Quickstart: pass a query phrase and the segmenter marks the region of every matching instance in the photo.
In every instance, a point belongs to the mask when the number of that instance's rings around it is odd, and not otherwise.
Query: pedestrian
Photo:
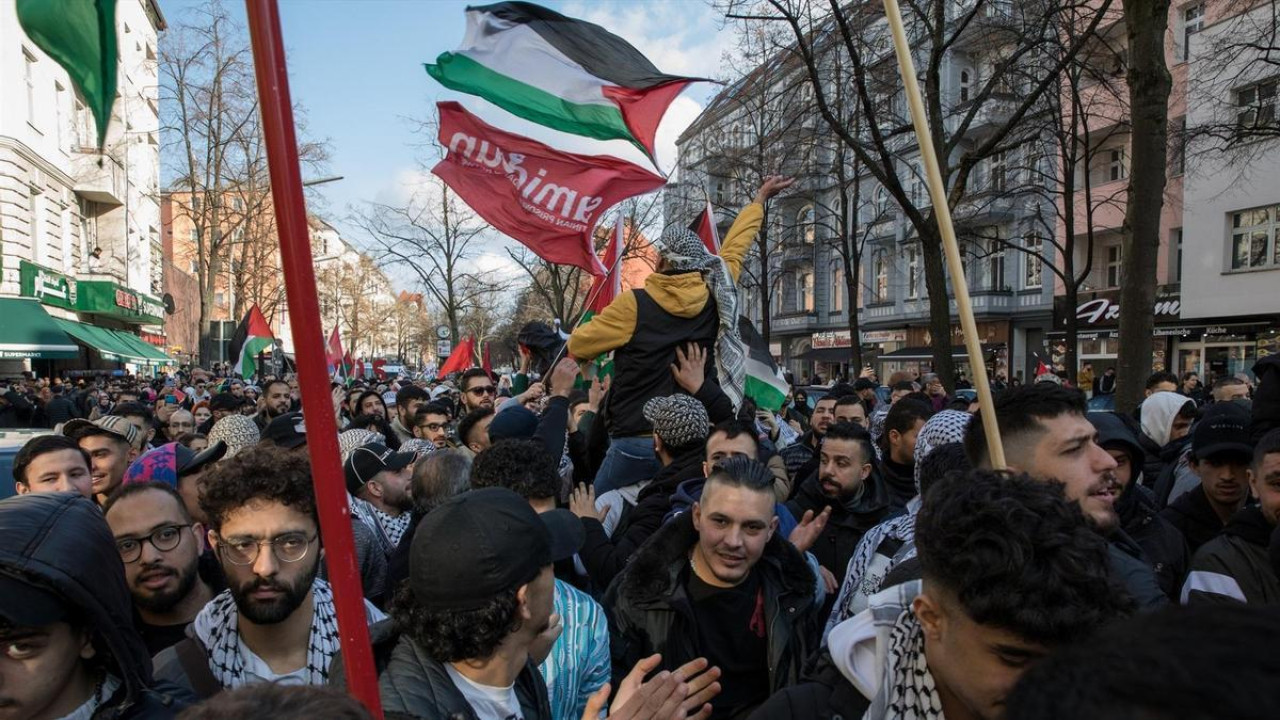
[[[1228,521],[1241,510],[1249,497],[1249,473],[1254,451],[1249,432],[1250,418],[1244,409],[1234,404],[1221,404],[1197,424],[1191,435],[1190,467],[1199,479],[1198,485],[1173,501],[1160,514],[1182,533],[1192,556],[1205,544],[1220,534]]]
[[[129,465],[139,457],[142,436],[134,425],[121,416],[107,415],[95,421],[77,419],[66,423],[62,430],[63,434],[75,440],[90,457],[94,494],[99,504],[104,503],[108,496],[122,483]]]
[[[930,405],[911,398],[905,398],[893,404],[885,417],[880,438],[877,468],[879,478],[883,483],[893,506],[903,508],[917,493],[914,469],[914,456],[918,434],[934,413]]]
[[[41,435],[33,438],[25,443],[13,457],[13,474],[16,494],[21,495],[36,493],[73,492],[90,499],[94,498],[90,457],[76,441],[61,435]]]
[[[817,401],[808,419],[809,429],[796,441],[780,451],[789,477],[793,493],[798,492],[798,488],[817,473],[819,466],[819,449],[826,432],[835,420],[834,411],[838,398],[828,394]]]
[[[256,400],[256,412],[253,419],[261,432],[265,432],[266,428],[273,420],[290,412],[292,408],[292,400],[289,383],[280,379],[266,381],[263,387],[261,397]]]
[[[449,448],[449,424],[451,420],[450,410],[444,405],[435,401],[421,406],[411,420],[409,425],[413,438],[426,440],[439,450]]]
[[[459,380],[462,407],[461,412],[465,414],[484,409],[494,409],[497,395],[497,388],[489,374],[482,369],[472,368],[463,373]]]
[[[261,439],[260,431],[252,419],[239,415],[231,414],[217,420],[207,434],[211,445],[220,442],[226,443],[227,448],[225,457],[230,459],[245,449],[256,445]]]
[[[1181,394],[1171,391],[1160,391],[1146,398],[1139,408],[1140,414],[1141,434],[1138,438],[1146,456],[1144,462],[1143,475],[1147,483],[1154,487],[1166,469],[1174,465],[1188,443],[1191,426],[1196,416],[1196,403]]]
[[[1077,374],[1077,387],[1084,391],[1090,399],[1094,392],[1095,376],[1093,367],[1091,362],[1084,362]]]
[[[597,494],[651,478],[659,470],[654,456],[652,429],[643,416],[643,406],[652,398],[674,394],[677,383],[667,369],[677,362],[676,350],[692,342],[707,351],[705,368],[737,405],[743,397],[745,366],[737,330],[738,318],[736,284],[744,259],[764,217],[764,206],[770,198],[794,184],[794,179],[766,176],[752,203],[742,210],[726,235],[718,256],[711,253],[696,234],[677,224],[668,225],[655,245],[659,257],[656,271],[645,279],[645,287],[623,292],[589,323],[578,325],[568,341],[568,352],[584,363],[610,351],[614,352],[614,380],[601,411],[611,443],[594,482]]]
[[[354,449],[344,463],[344,473],[353,516],[363,522],[375,535],[384,557],[388,559],[404,537],[411,517],[409,512],[413,505],[409,487],[413,470],[414,454],[396,452],[381,444],[371,443]]]
[[[67,395],[62,384],[58,384],[51,387],[49,400],[44,406],[44,414],[49,427],[53,428],[80,416],[73,402]]]

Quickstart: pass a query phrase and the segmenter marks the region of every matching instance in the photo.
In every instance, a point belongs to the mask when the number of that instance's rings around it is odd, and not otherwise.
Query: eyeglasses
[[[173,550],[181,543],[183,535],[182,530],[192,527],[191,523],[181,525],[167,525],[156,529],[146,536],[139,538],[123,538],[116,541],[117,550],[123,562],[129,564],[138,561],[141,556],[144,540],[150,543],[157,551],[166,552]]]
[[[274,538],[263,540],[251,538],[217,542],[227,560],[235,565],[243,566],[252,564],[257,561],[262,545],[271,546],[275,558],[281,562],[288,563],[298,562],[306,557],[311,543],[317,539],[318,535],[314,535],[309,538],[303,533],[286,533]]]
[[[472,387],[467,390],[468,393],[479,396],[482,395],[496,395],[498,389],[494,386],[490,385],[491,386],[477,387]]]
[[[437,432],[444,428],[446,424],[440,423],[428,423],[418,426],[432,432]]]

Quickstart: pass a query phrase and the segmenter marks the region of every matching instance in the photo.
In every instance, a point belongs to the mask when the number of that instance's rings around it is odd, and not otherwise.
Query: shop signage
[[[142,324],[163,324],[164,310],[162,303],[157,299],[137,292],[110,281],[94,281],[84,280],[79,283],[79,301],[76,309],[80,312],[107,316],[128,322]]]
[[[1074,310],[1078,329],[1109,327],[1118,327],[1120,310],[1119,298],[1120,290],[1109,290],[1078,294],[1078,303]],[[1157,289],[1157,296],[1153,309],[1154,318],[1157,323],[1177,322],[1180,318],[1180,295],[1176,292],[1171,292],[1166,285]],[[1069,315],[1065,297],[1059,296],[1055,298],[1054,312],[1055,326],[1065,329]]]
[[[851,348],[851,332],[846,330],[813,333],[811,337],[812,349]],[[860,333],[862,344],[871,345],[892,342],[904,342],[907,334],[903,331],[886,331],[869,331]]]
[[[20,295],[33,298],[44,304],[71,310],[76,310],[78,291],[76,279],[21,259],[19,263],[20,283]]]
[[[165,336],[155,333],[143,331],[139,331],[139,336],[143,341],[163,349],[166,347],[166,340]]]

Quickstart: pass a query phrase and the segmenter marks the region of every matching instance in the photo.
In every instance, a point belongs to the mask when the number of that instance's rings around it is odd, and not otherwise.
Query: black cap
[[[270,421],[264,430],[263,439],[270,441],[277,446],[287,449],[293,449],[307,443],[305,423],[301,412],[290,412],[277,417]]]
[[[224,441],[217,441],[202,451],[197,452],[179,443],[174,443],[174,450],[177,476],[182,477],[194,473],[219,460],[226,454],[228,447]]]
[[[540,517],[521,496],[505,488],[486,488],[462,493],[434,509],[422,519],[413,537],[410,555],[410,583],[416,602],[429,610],[465,611],[478,609],[494,598],[532,581],[542,569],[555,561],[557,554],[575,551],[573,540],[563,533],[571,532],[563,510],[552,511]]]
[[[61,621],[70,614],[66,603],[59,595],[28,583],[20,579],[0,574],[0,621],[14,627],[40,627]]]
[[[401,470],[415,461],[416,453],[398,453],[377,442],[354,448],[343,465],[348,493],[354,495],[380,472]]]
[[[1192,431],[1191,446],[1195,457],[1201,460],[1217,455],[1228,453],[1251,457],[1254,449],[1250,441],[1250,413],[1242,407],[1233,403],[1215,403],[1205,410],[1203,416],[1196,424]]]

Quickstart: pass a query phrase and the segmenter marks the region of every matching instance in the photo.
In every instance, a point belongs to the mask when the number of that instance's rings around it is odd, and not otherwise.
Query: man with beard
[[[351,507],[353,516],[361,520],[374,534],[387,560],[400,543],[410,522],[413,504],[410,488],[416,455],[410,452],[396,453],[378,442],[354,448],[344,464],[344,470],[347,489],[352,497]]]
[[[785,462],[787,472],[791,480],[793,494],[818,468],[818,450],[827,431],[836,419],[834,413],[838,398],[829,394],[818,400],[809,419],[810,429],[795,442],[782,450],[779,454]]]
[[[1007,391],[995,399],[994,408],[1007,463],[1011,471],[1026,473],[1038,481],[1063,483],[1066,497],[1079,505],[1090,526],[1109,541],[1112,577],[1144,608],[1164,605],[1169,603],[1140,547],[1121,529],[1116,504],[1121,488],[1115,474],[1117,463],[1097,442],[1098,432],[1086,418],[1086,402],[1082,391],[1052,383],[1037,383]],[[985,427],[980,421],[969,424],[964,441],[967,455],[976,468],[991,469]]]
[[[272,420],[290,412],[292,404],[289,384],[283,380],[276,379],[267,382],[258,401],[258,406],[254,421],[258,425],[260,432],[264,432]]]
[[[431,443],[439,450],[449,448],[449,430],[450,414],[447,406],[434,402],[422,406],[413,417],[410,425],[414,438],[425,440]]]
[[[482,369],[473,368],[463,373],[459,381],[461,391],[462,413],[467,414],[482,409],[494,409],[497,393],[497,388],[489,374]]]
[[[105,502],[110,493],[120,485],[130,464],[138,458],[141,435],[133,424],[121,416],[107,415],[95,421],[74,420],[63,426],[63,434],[75,440],[90,457],[93,492],[99,503]]]
[[[124,567],[125,575],[140,622],[137,629],[152,656],[182,640],[187,626],[213,597],[212,589],[199,575],[199,563],[203,542],[204,526],[192,520],[181,498],[173,488],[161,482],[147,482],[125,486],[111,496],[103,510]]]
[[[795,518],[817,515],[830,508],[830,515],[825,527],[809,549],[821,567],[832,573],[842,574],[863,535],[892,514],[889,498],[883,487],[872,478],[872,464],[874,457],[869,432],[851,423],[838,423],[828,427],[820,449],[820,462],[818,475],[805,481],[786,507]],[[834,595],[827,600],[834,602]]]
[[[304,457],[265,445],[246,450],[218,466],[218,481],[204,486],[199,500],[209,522],[208,537],[228,582],[228,590],[218,595],[197,615],[184,640],[157,655],[155,662],[157,677],[175,682],[203,699],[225,689],[261,682],[326,685],[331,659],[341,651],[332,591],[326,582],[316,577],[320,561],[319,526],[309,464]],[[366,615],[371,623],[385,618],[381,612],[366,602]]]
[[[428,391],[409,383],[395,393],[394,417],[391,424],[391,428],[401,442],[408,441],[416,436],[414,431],[416,414],[431,400]]]

